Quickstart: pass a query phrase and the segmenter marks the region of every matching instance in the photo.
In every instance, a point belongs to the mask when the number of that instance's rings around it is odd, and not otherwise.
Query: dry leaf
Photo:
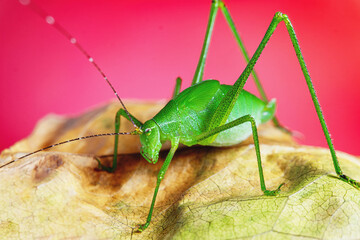
[[[100,239],[159,239],[163,238],[186,239],[236,239],[241,238],[264,239],[355,239],[360,238],[360,191],[338,179],[334,173],[331,157],[327,149],[299,146],[287,135],[268,125],[259,129],[264,172],[267,188],[271,190],[285,183],[279,196],[273,197],[264,196],[260,189],[256,158],[251,138],[239,145],[225,148],[203,147],[182,148],[178,150],[161,184],[151,224],[143,233],[134,233],[135,226],[145,223],[154,189],[157,175],[167,153],[166,146],[156,165],[149,164],[138,154],[139,142],[136,136],[122,136],[120,142],[119,167],[115,173],[99,172],[94,156],[111,154],[113,150],[113,138],[100,138],[75,142],[26,158],[0,169],[0,233],[3,238],[17,239],[42,238],[60,239],[65,238]],[[98,133],[112,132],[115,113],[120,106],[116,103],[111,103],[74,118],[67,118],[51,115],[40,121],[32,135],[2,153],[0,157],[1,165],[23,154],[66,139]],[[164,103],[128,103],[129,110],[141,120],[150,119]],[[358,158],[342,153],[337,153],[344,172],[356,179],[360,179],[360,162]],[[129,131],[132,125],[123,121],[121,131]],[[104,157],[103,162],[110,164],[112,157]]]

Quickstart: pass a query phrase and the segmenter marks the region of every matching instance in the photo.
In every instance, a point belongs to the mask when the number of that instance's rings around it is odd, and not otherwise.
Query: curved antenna
[[[111,133],[105,133],[101,134],[91,135],[76,138],[61,142],[42,148],[30,153],[24,155],[5,164],[1,166],[0,167],[1,168],[2,168],[17,161],[32,155],[39,152],[52,148],[57,146],[75,141],[92,138],[99,137],[109,136],[120,135],[139,135],[139,132],[135,130],[136,131],[130,132]]]
[[[133,126],[137,129],[140,127],[135,124],[129,112],[113,86],[110,82],[105,74],[94,60],[94,58],[90,56],[90,54],[78,43],[77,39],[70,34],[64,27],[55,21],[54,17],[50,15],[44,10],[34,3],[31,2],[31,0],[19,0],[19,2],[23,5],[27,6],[33,11],[45,20],[48,24],[53,26],[53,27],[73,44],[89,61],[97,70],[102,76],[103,78],[111,88],[117,98],[121,104],[129,118],[132,123]]]

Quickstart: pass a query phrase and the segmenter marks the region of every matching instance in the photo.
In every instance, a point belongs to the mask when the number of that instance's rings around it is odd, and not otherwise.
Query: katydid
[[[181,79],[177,79],[172,100],[170,100],[162,110],[151,119],[143,123],[138,120],[128,112],[121,99],[106,76],[94,60],[75,39],[60,25],[52,20],[47,22],[52,25],[84,54],[100,73],[112,89],[123,107],[117,112],[115,120],[115,133],[100,134],[82,137],[55,144],[25,155],[19,158],[21,159],[38,152],[65,143],[87,138],[114,135],[115,139],[113,162],[111,167],[105,166],[97,159],[100,168],[109,172],[113,172],[117,166],[118,135],[139,135],[141,143],[141,154],[150,163],[157,163],[162,144],[167,141],[171,141],[171,148],[162,167],[158,173],[156,186],[146,223],[139,226],[138,231],[143,231],[149,226],[159,187],[169,165],[180,143],[189,146],[197,145],[218,146],[227,146],[237,144],[252,135],[256,152],[261,189],[265,195],[277,195],[280,191],[282,184],[275,190],[267,190],[265,183],[261,162],[260,147],[257,132],[258,125],[272,120],[276,126],[282,128],[275,116],[276,105],[274,100],[269,101],[254,71],[254,67],[262,52],[279,23],[284,21],[309,90],[331,154],[335,171],[339,178],[355,187],[360,189],[360,183],[344,175],[339,165],[333,145],[312,83],[302,55],[294,29],[287,15],[277,12],[273,18],[263,38],[251,59],[247,54],[243,43],[238,34],[229,12],[221,0],[213,0],[211,7],[209,20],[201,54],[191,86],[180,93]],[[216,80],[203,80],[204,66],[217,13],[220,8],[247,62],[247,66],[233,85],[222,85]],[[242,88],[252,73],[262,99],[256,97]],[[132,122],[135,130],[131,132],[120,132],[120,120],[121,116]],[[36,12],[43,17],[50,16],[36,6]],[[19,160],[15,159],[0,167],[2,167]]]

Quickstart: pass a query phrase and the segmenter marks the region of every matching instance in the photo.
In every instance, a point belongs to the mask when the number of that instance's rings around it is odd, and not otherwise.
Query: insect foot
[[[101,170],[103,170],[111,173],[114,172],[115,169],[104,165],[102,164],[99,158],[95,157],[94,158],[98,163],[98,168]]]
[[[282,185],[281,183],[277,189],[272,191],[270,190],[266,190],[264,191],[264,195],[269,196],[275,196],[279,194],[280,192],[280,188],[286,183],[282,183]]]
[[[354,187],[358,189],[360,189],[360,183],[353,179],[343,174],[339,176],[341,180],[342,180],[348,183]]]
[[[148,222],[144,224],[139,226],[139,227],[135,232],[141,233],[142,232],[148,227],[150,223]]]

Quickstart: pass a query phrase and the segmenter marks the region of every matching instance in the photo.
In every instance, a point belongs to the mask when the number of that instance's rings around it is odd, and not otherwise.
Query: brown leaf
[[[334,174],[331,157],[327,149],[299,146],[287,135],[269,125],[259,128],[264,172],[267,188],[276,189],[281,183],[285,183],[277,197],[265,197],[260,189],[256,157],[251,138],[236,146],[223,148],[203,147],[182,148],[177,151],[161,184],[151,224],[142,234],[133,232],[137,225],[145,223],[156,182],[156,176],[167,154],[166,148],[161,152],[159,162],[155,165],[149,164],[138,154],[139,144],[137,136],[121,136],[119,147],[121,153],[118,158],[119,168],[113,173],[99,171],[94,156],[111,155],[113,148],[113,137],[86,140],[60,146],[24,159],[0,169],[0,201],[1,205],[0,220],[0,234],[8,238],[107,238],[125,239],[168,238],[199,239],[260,238],[293,239],[322,238],[356,238],[360,236],[358,224],[360,217],[360,191],[341,181]],[[19,142],[1,154],[0,161],[1,165],[24,154],[57,142],[81,136],[114,131],[114,117],[119,105],[111,103],[74,118],[67,118],[51,115],[40,121],[31,136]],[[162,107],[163,103],[133,103],[127,103],[129,111],[143,121],[152,117]],[[360,179],[360,168],[359,159],[343,153],[338,153],[343,171],[356,179]],[[124,120],[120,131],[130,131],[133,126]],[[111,156],[102,158],[103,163],[110,164],[112,160]]]

